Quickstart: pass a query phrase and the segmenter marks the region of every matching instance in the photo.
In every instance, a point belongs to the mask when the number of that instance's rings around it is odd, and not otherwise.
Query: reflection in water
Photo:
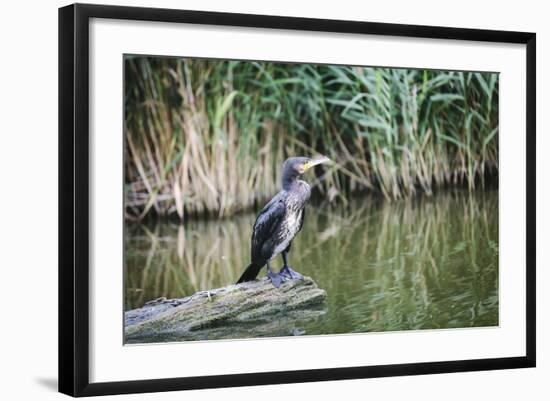
[[[498,192],[482,192],[471,194],[458,192],[441,194],[431,198],[420,198],[388,203],[366,197],[344,207],[321,206],[308,208],[304,228],[292,245],[290,264],[301,273],[311,276],[328,294],[326,312],[316,320],[304,322],[301,334],[320,334],[435,328],[448,328],[498,325]],[[152,225],[126,223],[125,252],[125,308],[130,309],[142,306],[146,301],[163,296],[170,298],[182,297],[198,291],[227,285],[235,282],[249,261],[251,231],[256,214],[248,214],[221,221],[188,221],[184,225],[162,222]],[[282,262],[279,257],[273,265],[281,267]]]

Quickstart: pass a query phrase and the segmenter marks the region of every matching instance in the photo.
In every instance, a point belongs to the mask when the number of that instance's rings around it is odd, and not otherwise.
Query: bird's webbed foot
[[[282,282],[283,278],[280,274],[281,273],[277,273],[273,272],[270,268],[268,268],[267,273],[268,278],[270,279],[272,283],[275,288],[279,288]]]
[[[297,272],[287,265],[285,265],[278,274],[283,276],[286,278],[294,280],[301,280],[303,279],[303,275]]]

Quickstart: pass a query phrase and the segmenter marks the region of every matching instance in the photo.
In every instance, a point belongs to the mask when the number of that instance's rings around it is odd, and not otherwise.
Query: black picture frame
[[[410,375],[534,367],[536,362],[535,274],[536,214],[535,152],[536,140],[536,33],[439,27],[257,15],[116,6],[76,4],[59,8],[59,295],[59,391],[72,396],[87,396],[227,387]],[[526,209],[526,352],[524,356],[488,359],[462,360],[386,365],[239,374],[95,383],[89,382],[89,192],[89,119],[88,115],[89,77],[89,22],[91,18],[150,21],[296,30],[477,41],[522,44],[526,45],[526,148],[527,154]]]

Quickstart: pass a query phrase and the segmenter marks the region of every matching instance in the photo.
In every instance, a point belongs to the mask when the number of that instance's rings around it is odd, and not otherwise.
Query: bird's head
[[[314,158],[304,157],[293,157],[289,158],[284,162],[283,167],[283,188],[284,188],[291,184],[298,176],[303,174],[315,166],[325,163],[330,162],[329,158],[325,156],[319,156]]]

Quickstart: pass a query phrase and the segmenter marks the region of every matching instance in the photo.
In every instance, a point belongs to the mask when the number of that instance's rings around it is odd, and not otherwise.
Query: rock
[[[160,342],[190,340],[207,340],[225,338],[239,338],[304,334],[304,330],[299,325],[325,314],[322,305],[326,298],[326,292],[318,287],[311,278],[305,276],[303,280],[287,280],[279,288],[275,288],[267,278],[211,290],[198,292],[188,297],[176,299],[161,298],[148,302],[141,308],[125,312],[125,343]]]

